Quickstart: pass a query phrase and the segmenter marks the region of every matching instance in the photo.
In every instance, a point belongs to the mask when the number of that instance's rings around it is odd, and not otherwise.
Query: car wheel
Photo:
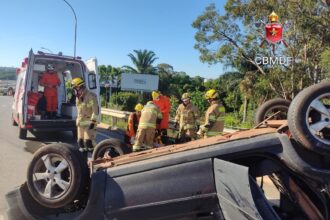
[[[288,100],[280,98],[276,98],[267,101],[260,106],[257,110],[256,112],[255,121],[256,124],[259,124],[276,112],[280,111],[277,115],[273,115],[275,116],[271,119],[278,120],[288,119],[287,118],[287,113],[291,102]]]
[[[92,156],[92,159],[95,160],[99,158],[108,157],[110,156],[111,158],[119,156],[130,152],[130,150],[128,146],[124,143],[119,140],[110,138],[102,141],[95,146]]]
[[[43,206],[51,208],[56,208],[63,207],[74,201],[79,195],[83,183],[84,175],[81,159],[73,149],[62,144],[51,144],[41,148],[35,153],[33,158],[28,167],[27,180],[27,184],[32,197]]]
[[[26,139],[27,137],[27,129],[21,128],[19,128],[19,138],[22,139]]]
[[[326,82],[311,86],[305,89],[298,94],[294,99],[289,109],[288,116],[289,128],[295,140],[302,144],[306,148],[321,154],[330,154],[330,82]]]

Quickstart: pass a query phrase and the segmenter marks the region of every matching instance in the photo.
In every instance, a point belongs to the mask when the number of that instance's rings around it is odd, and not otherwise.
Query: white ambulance
[[[75,121],[77,114],[75,103],[75,98],[70,87],[70,83],[73,78],[79,77],[84,79],[86,88],[93,92],[97,95],[100,104],[100,91],[98,75],[97,61],[94,57],[84,62],[78,57],[63,56],[62,53],[56,54],[51,54],[38,51],[35,55],[31,49],[28,57],[24,59],[20,68],[17,69],[17,81],[12,110],[12,119],[13,125],[18,125],[19,129],[19,138],[24,139],[27,137],[27,131],[72,131],[76,136],[76,126]],[[57,99],[58,105],[56,115],[48,116],[46,108],[46,100],[43,92],[45,88],[39,84],[43,74],[47,72],[47,67],[50,63],[52,65],[61,83],[57,87]]]

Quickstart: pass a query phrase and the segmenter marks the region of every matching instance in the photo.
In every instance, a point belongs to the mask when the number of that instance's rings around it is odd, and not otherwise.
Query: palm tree
[[[128,54],[128,55],[132,61],[135,66],[135,68],[134,68],[130,66],[124,66],[122,67],[126,69],[126,71],[129,71],[133,73],[148,74],[155,74],[157,73],[157,69],[154,67],[152,65],[156,59],[158,59],[153,51],[149,51],[145,49],[146,50],[134,50],[135,55],[134,55],[131,53]]]

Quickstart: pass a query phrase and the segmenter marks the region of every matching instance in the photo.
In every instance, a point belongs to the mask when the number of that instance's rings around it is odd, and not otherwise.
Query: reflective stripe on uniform
[[[156,128],[156,125],[154,123],[140,122],[138,127],[141,128]]]
[[[196,126],[192,124],[186,124],[185,126],[184,124],[184,129],[189,129],[197,127]]]
[[[82,119],[79,123],[79,126],[86,127],[84,126],[89,126],[91,122],[88,120],[89,121],[83,120]]]

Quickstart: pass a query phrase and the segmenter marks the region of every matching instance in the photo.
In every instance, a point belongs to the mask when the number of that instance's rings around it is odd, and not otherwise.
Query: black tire
[[[274,116],[274,119],[277,120],[287,119],[287,113],[291,102],[288,100],[287,100],[280,98],[276,98],[274,99],[268,100],[259,107],[256,112],[255,121],[256,124],[259,124],[267,118],[272,114],[276,113],[276,112],[280,111],[280,113]]]
[[[82,167],[82,162],[77,153],[74,149],[64,144],[51,144],[41,148],[35,153],[33,158],[28,167],[27,178],[27,185],[32,197],[41,205],[50,208],[57,208],[64,207],[78,198],[81,191],[84,178],[84,172]]]
[[[90,175],[87,161],[83,154],[79,149],[78,147],[69,144],[63,143],[59,143],[56,145],[60,145],[64,147],[70,148],[70,149],[77,157],[79,161],[82,172],[82,184],[80,184],[81,188],[79,191],[79,193],[81,192],[89,186],[90,179],[89,177]]]
[[[323,155],[330,155],[330,86],[330,82],[324,82],[319,84],[311,86],[305,89],[298,94],[294,99],[289,109],[288,116],[289,128],[295,140],[308,149]],[[324,111],[324,114],[320,113]]]
[[[22,139],[26,139],[27,137],[27,129],[21,128],[19,128],[19,138]]]
[[[92,156],[92,160],[95,160],[99,158],[102,158],[108,154],[109,156],[114,157],[129,153],[130,152],[131,152],[130,148],[123,142],[117,139],[113,139],[111,138],[102,141],[95,146]]]
[[[72,134],[74,139],[77,140],[77,128],[76,128],[72,130]]]

